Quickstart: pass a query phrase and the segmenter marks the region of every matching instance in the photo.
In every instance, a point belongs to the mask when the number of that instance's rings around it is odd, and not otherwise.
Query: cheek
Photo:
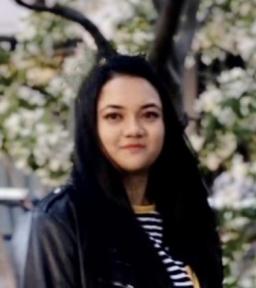
[[[100,142],[103,147],[107,152],[111,152],[113,148],[114,148],[118,141],[118,131],[115,129],[109,127],[103,123],[100,123],[98,126],[98,133]]]
[[[163,124],[161,123],[152,131],[151,136],[152,139],[151,144],[157,149],[161,149],[163,145],[165,136],[165,129]]]

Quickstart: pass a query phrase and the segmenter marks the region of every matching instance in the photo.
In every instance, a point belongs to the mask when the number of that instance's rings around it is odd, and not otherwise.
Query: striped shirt
[[[187,271],[186,267],[184,263],[173,258],[170,254],[169,248],[163,243],[163,230],[162,219],[159,213],[155,210],[154,205],[141,206],[133,205],[136,215],[137,219],[148,236],[161,260],[164,265],[169,276],[170,281],[174,287],[185,288],[193,288],[193,284],[191,279]]]

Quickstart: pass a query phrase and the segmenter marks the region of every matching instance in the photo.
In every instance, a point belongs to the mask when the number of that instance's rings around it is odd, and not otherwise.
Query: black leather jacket
[[[107,273],[112,278],[88,275],[86,268],[85,250],[86,244],[82,242],[80,235],[82,233],[80,225],[77,222],[77,215],[75,207],[70,197],[70,186],[66,186],[61,188],[58,188],[41,201],[33,212],[32,217],[31,227],[28,244],[28,249],[23,273],[18,286],[24,288],[105,288],[109,287],[144,288],[170,288],[165,272],[160,266],[155,268],[153,275],[145,275],[149,280],[148,284],[141,285],[137,283],[133,274],[131,265],[124,260],[118,253],[117,247],[112,247],[110,251],[110,266]]]
[[[112,278],[102,277],[98,275],[94,277],[90,276],[86,273],[86,259],[84,259],[86,243],[83,243],[80,236],[82,233],[81,228],[77,221],[77,215],[75,206],[71,199],[70,195],[72,188],[67,185],[52,192],[38,204],[32,214],[31,228],[28,243],[28,248],[23,275],[21,277],[19,287],[26,288],[92,288],[123,287],[130,288],[135,287],[134,282],[129,264],[122,259],[114,247],[111,248],[110,262],[112,267],[108,267]],[[162,276],[160,279],[158,287],[168,287],[162,283]],[[141,286],[136,285],[136,288]]]
[[[19,287],[33,288],[78,287],[87,287],[84,273],[79,262],[82,257],[79,239],[77,236],[77,229],[75,221],[74,223],[75,215],[73,214],[75,210],[72,203],[69,198],[68,187],[63,188],[58,188],[52,192],[37,205],[32,214],[31,226],[25,263],[24,272],[20,280]]]

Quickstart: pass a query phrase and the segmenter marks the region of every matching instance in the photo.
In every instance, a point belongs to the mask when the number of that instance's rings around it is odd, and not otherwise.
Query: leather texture
[[[18,287],[25,288],[106,288],[112,287],[141,288],[148,288],[137,285],[132,272],[132,267],[119,254],[117,249],[113,247],[109,250],[110,266],[108,272],[111,278],[102,276],[92,277],[85,272],[86,262],[84,250],[86,243],[82,243],[79,236],[81,232],[77,220],[76,210],[70,198],[70,186],[65,186],[57,189],[48,195],[45,199],[41,201],[32,214],[31,224],[25,261],[24,270],[19,281]],[[189,268],[189,273],[195,284],[195,288],[200,288],[197,278]],[[156,288],[166,288],[166,286],[162,285]]]

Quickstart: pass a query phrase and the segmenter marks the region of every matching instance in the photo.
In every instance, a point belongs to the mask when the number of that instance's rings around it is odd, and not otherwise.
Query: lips
[[[128,144],[124,146],[121,147],[123,148],[130,149],[134,148],[134,149],[138,148],[137,149],[141,148],[145,148],[145,145],[141,144]]]

